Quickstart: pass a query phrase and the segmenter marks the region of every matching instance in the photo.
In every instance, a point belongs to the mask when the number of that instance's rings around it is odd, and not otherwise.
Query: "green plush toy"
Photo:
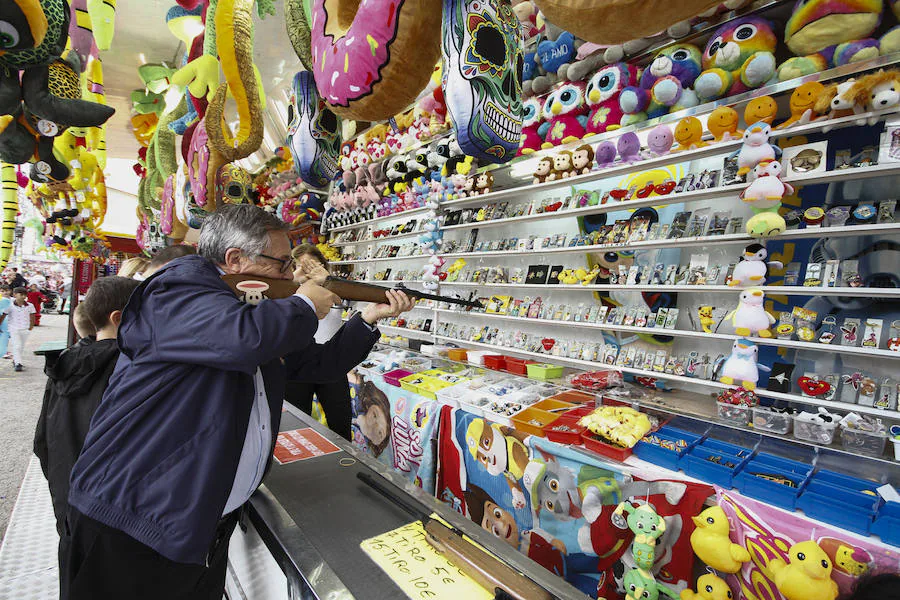
[[[651,570],[655,561],[656,546],[658,539],[667,531],[664,519],[658,515],[653,507],[649,504],[643,504],[636,507],[628,502],[622,502],[617,507],[614,514],[621,518],[623,513],[627,515],[627,527],[636,535],[632,544],[632,553],[636,564],[640,569]]]
[[[666,596],[673,599],[679,599],[679,595],[675,591],[664,585],[658,583],[649,571],[639,568],[633,568],[626,573],[624,577],[624,584],[626,596],[626,600],[657,600],[662,596]]]

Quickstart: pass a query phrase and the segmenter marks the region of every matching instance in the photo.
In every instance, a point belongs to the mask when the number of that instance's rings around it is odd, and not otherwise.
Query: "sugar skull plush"
[[[585,134],[585,126],[587,122],[587,107],[584,96],[585,86],[582,82],[570,82],[561,86],[548,95],[543,104],[542,113],[545,123],[541,125],[540,130],[544,137],[545,141],[542,145],[543,149],[581,139]]]
[[[622,91],[619,98],[621,110],[624,114],[621,124],[626,125],[666,114],[670,111],[697,105],[697,99],[692,87],[701,70],[701,51],[693,44],[676,44],[660,51],[648,67],[642,73],[639,86],[629,86]]]
[[[752,16],[733,21],[717,29],[708,42],[703,54],[702,63],[704,70],[694,83],[694,88],[700,100],[704,101],[733,95],[762,86],[774,77],[776,61],[774,54],[777,44],[777,39],[770,22],[760,17]]]
[[[817,72],[830,67],[873,58],[879,55],[879,41],[869,37],[880,23],[884,0],[798,0],[785,26],[784,37],[785,43],[796,56],[784,62],[778,69],[778,78],[782,81]]]
[[[519,147],[522,128],[522,88],[521,75],[523,59],[519,38],[519,22],[512,10],[509,0],[443,0],[442,50],[444,63],[442,80],[447,109],[451,116],[458,142],[466,154],[489,163],[505,163],[514,157]]]
[[[295,168],[305,182],[314,187],[325,187],[337,173],[341,139],[340,119],[328,108],[318,93],[312,73],[308,71],[302,71],[295,74],[293,81],[287,141],[293,155]]]
[[[636,68],[626,63],[617,63],[610,65],[604,66],[591,76],[588,82],[585,94],[586,103],[590,111],[586,128],[587,134],[598,134],[619,127],[623,113],[620,106],[619,97],[622,90],[629,86],[634,86],[637,80]]]
[[[232,162],[221,167],[218,171],[216,177],[216,189],[217,207],[220,203],[229,204],[247,204],[252,203],[252,179],[249,173]]]
[[[518,153],[519,155],[532,153],[540,149],[543,142],[543,136],[538,132],[543,122],[542,113],[542,104],[541,100],[535,97],[526,99],[523,105],[523,128]]]

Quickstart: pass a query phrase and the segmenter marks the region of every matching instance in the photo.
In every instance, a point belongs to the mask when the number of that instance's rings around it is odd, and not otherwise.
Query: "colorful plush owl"
[[[704,70],[694,83],[694,88],[699,98],[704,101],[737,94],[766,84],[775,74],[776,61],[774,54],[777,44],[777,38],[769,21],[760,17],[752,16],[733,21],[719,28],[709,40],[703,53],[702,64]]]
[[[531,153],[541,149],[543,141],[543,137],[539,131],[543,121],[542,116],[542,104],[541,100],[535,97],[526,99],[523,105],[523,125],[522,136],[520,142],[519,155]]]
[[[622,90],[629,86],[635,85],[637,78],[636,68],[629,64],[620,62],[602,67],[595,74],[591,76],[586,87],[585,98],[590,111],[586,128],[587,134],[598,134],[619,127],[623,114],[619,102],[619,95]]]
[[[548,148],[580,139],[585,135],[585,127],[587,123],[587,105],[585,101],[585,84],[581,82],[567,82],[549,94],[543,104],[542,115],[546,122],[540,127],[540,132],[544,138],[543,148]]]

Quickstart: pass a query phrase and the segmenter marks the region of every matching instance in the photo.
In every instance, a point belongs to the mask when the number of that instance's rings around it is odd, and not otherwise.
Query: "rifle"
[[[428,299],[475,308],[483,308],[479,301],[432,294],[408,288],[400,282],[393,288],[349,280],[328,275],[323,286],[344,300],[387,303],[386,291],[392,289],[403,292],[408,296],[415,299]],[[222,278],[237,295],[249,303],[255,304],[265,298],[272,299],[287,298],[296,292],[299,285],[293,281],[238,274],[222,275]]]

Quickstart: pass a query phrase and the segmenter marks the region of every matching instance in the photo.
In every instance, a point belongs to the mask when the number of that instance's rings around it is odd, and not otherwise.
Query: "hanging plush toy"
[[[760,17],[752,16],[738,19],[717,29],[707,43],[702,60],[703,71],[694,82],[694,88],[701,101],[706,101],[734,95],[763,86],[774,77],[776,63],[774,54],[777,44],[777,38],[769,21]]]
[[[591,76],[588,82],[585,94],[586,102],[590,112],[587,122],[586,130],[587,134],[599,134],[619,127],[623,114],[619,101],[620,92],[627,87],[634,86],[637,80],[636,68],[628,63],[616,63],[601,68]]]
[[[699,577],[697,581],[696,592],[689,589],[683,590],[680,595],[681,600],[732,600],[733,594],[727,582],[711,572]]]
[[[545,140],[541,147],[547,148],[575,141],[584,137],[587,120],[587,106],[584,99],[585,87],[583,83],[570,82],[562,85],[546,97],[542,111],[545,122],[540,128]]]
[[[815,541],[809,540],[792,545],[788,553],[790,561],[786,562],[778,557],[767,563],[778,591],[788,600],[835,600],[839,593],[838,584],[831,578],[833,565],[829,557]]]
[[[616,520],[616,514],[620,520],[623,513],[627,515],[626,524],[635,536],[632,545],[632,554],[637,567],[648,571],[652,569],[656,556],[656,546],[659,539],[666,531],[665,521],[656,512],[651,504],[642,504],[636,507],[629,502],[622,502],[616,508],[613,519]]]
[[[521,77],[518,71],[523,59],[519,38],[518,22],[508,0],[484,0],[476,3],[463,0],[443,0],[442,50],[444,62],[442,77],[445,101],[459,145],[466,154],[489,163],[506,163],[514,157],[518,149],[522,131],[522,100]]]
[[[771,338],[772,334],[769,329],[776,319],[764,308],[765,295],[762,289],[756,288],[749,288],[741,292],[738,307],[729,313],[724,319],[731,321],[737,335],[742,336],[751,336],[756,334],[764,338]]]
[[[17,194],[18,186],[15,167],[7,163],[0,163],[0,199],[2,199],[2,224],[0,224],[0,272],[5,268],[12,253],[18,206]]]
[[[650,571],[639,568],[632,568],[624,575],[623,582],[625,588],[626,600],[658,600],[663,596],[678,600],[679,594],[667,586],[658,583]]]
[[[753,342],[747,339],[741,338],[734,342],[731,353],[724,362],[720,374],[719,381],[728,385],[737,384],[748,390],[754,390],[759,379],[758,348]]]
[[[784,41],[795,56],[782,64],[778,69],[778,78],[783,81],[821,71],[831,67],[874,58],[879,55],[879,41],[868,37],[879,26],[884,0],[798,0],[785,26]]]
[[[701,51],[693,44],[676,44],[660,51],[651,63],[642,73],[639,87],[628,86],[620,93],[620,107],[625,115],[622,120],[622,125],[626,125],[663,115],[681,108],[695,106],[698,102],[692,87],[701,70]]]
[[[313,187],[320,188],[325,187],[333,178],[338,170],[338,158],[340,150],[340,123],[338,118],[319,97],[312,74],[308,71],[301,71],[294,75],[289,111],[289,125],[287,143],[292,152],[295,168],[303,180]]]
[[[718,571],[726,573],[737,573],[745,562],[750,561],[750,554],[743,546],[730,542],[730,525],[724,510],[719,506],[711,506],[692,519],[696,527],[690,537],[690,543],[696,555],[707,565]]]
[[[786,223],[778,212],[784,196],[792,194],[795,188],[781,180],[782,168],[780,162],[769,158],[764,158],[753,168],[754,178],[750,184],[741,194],[741,200],[750,205],[755,215],[748,220],[745,227],[748,234],[753,237],[770,237],[786,230]]]

